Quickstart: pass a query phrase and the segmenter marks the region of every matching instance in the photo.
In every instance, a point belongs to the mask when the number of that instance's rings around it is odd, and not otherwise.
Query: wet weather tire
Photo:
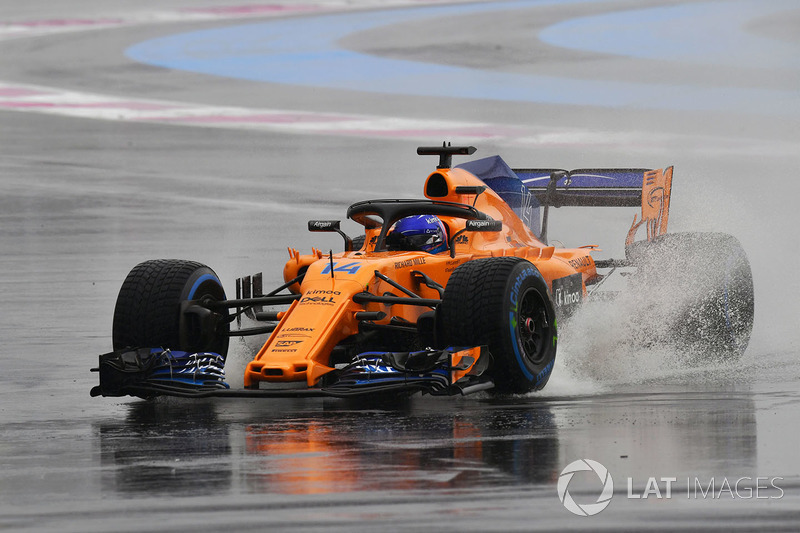
[[[494,360],[487,371],[495,384],[495,391],[501,394],[524,393],[543,388],[548,380],[555,360],[557,339],[555,313],[546,282],[533,264],[522,258],[505,257],[474,260],[459,266],[450,277],[437,313],[437,323],[441,342],[449,346],[486,345]]]
[[[352,251],[357,251],[361,250],[364,246],[366,237],[364,236],[366,235],[358,235],[352,239]]]
[[[225,356],[228,349],[228,325],[224,318],[228,316],[225,310],[222,315],[214,315],[208,320],[209,313],[181,313],[181,302],[206,298],[226,300],[224,290],[216,274],[208,267],[200,263],[191,261],[162,259],[143,262],[133,268],[122,285],[115,307],[113,322],[113,346],[115,350],[131,347],[160,347],[191,352],[209,351]]]
[[[743,354],[748,345],[754,321],[754,293],[752,272],[748,259],[739,241],[733,236],[720,233],[677,233],[663,235],[651,243],[643,242],[628,251],[629,256],[640,269],[633,281],[633,291],[640,294],[653,294],[657,304],[640,312],[662,313],[670,343],[675,344],[686,353],[702,360],[738,357]]]

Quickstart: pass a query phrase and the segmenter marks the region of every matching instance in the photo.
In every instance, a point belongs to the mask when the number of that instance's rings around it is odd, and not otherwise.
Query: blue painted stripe
[[[539,34],[539,38],[548,44],[566,48],[654,60],[676,61],[713,66],[723,65],[740,68],[800,68],[800,48],[797,44],[764,37],[748,31],[747,27],[759,19],[797,9],[797,0],[733,0],[663,6],[575,18],[548,27]]]
[[[653,83],[579,79],[494,71],[377,57],[340,48],[337,41],[355,32],[411,21],[520,9],[520,16],[535,16],[535,11],[525,11],[545,5],[595,3],[607,0],[518,0],[453,6],[433,6],[273,20],[261,23],[198,31],[149,40],[130,47],[125,53],[133,60],[169,68],[254,81],[390,94],[510,101],[640,108],[646,109],[734,111],[784,115],[800,113],[800,96],[797,91],[731,87],[705,87],[667,83],[663,79]],[[624,33],[618,42],[613,39],[615,24],[631,25],[638,20],[657,28],[658,8],[627,12],[610,19],[577,19],[566,26],[574,46],[597,51],[614,51],[633,56],[642,45],[635,33]],[[719,40],[731,30],[724,24],[717,23],[705,29],[698,45]],[[754,0],[743,0],[718,7],[713,2],[709,4],[717,16],[724,17],[731,11],[722,8],[734,6],[749,14],[753,5],[762,5]],[[576,33],[592,27],[592,20],[607,23],[603,39],[579,39]],[[659,44],[657,56],[681,60],[685,55],[681,47],[671,56],[672,39]],[[564,39],[556,37],[557,32],[545,30],[542,35],[559,46],[566,46]],[[687,6],[686,17],[693,13]]]

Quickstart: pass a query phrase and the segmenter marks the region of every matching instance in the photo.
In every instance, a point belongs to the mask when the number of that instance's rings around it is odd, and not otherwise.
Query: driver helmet
[[[433,254],[438,253],[447,249],[447,234],[445,226],[436,215],[413,215],[398,220],[390,230],[388,238],[394,241],[402,241],[404,249],[424,251]]]

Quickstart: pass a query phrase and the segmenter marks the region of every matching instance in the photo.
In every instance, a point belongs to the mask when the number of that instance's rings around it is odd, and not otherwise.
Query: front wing
[[[161,348],[144,348],[120,350],[100,355],[98,367],[91,370],[99,373],[99,385],[91,390],[91,396],[132,396],[147,399],[163,396],[199,398],[210,397],[236,397],[243,398],[266,397],[351,397],[381,394],[421,393],[441,396],[464,395],[492,388],[494,383],[483,375],[490,362],[490,355],[484,346],[459,348],[453,347],[443,350],[425,350],[413,352],[364,352],[347,365],[340,365],[325,378],[323,386],[303,389],[232,389],[224,382],[223,357],[217,354],[179,352]]]

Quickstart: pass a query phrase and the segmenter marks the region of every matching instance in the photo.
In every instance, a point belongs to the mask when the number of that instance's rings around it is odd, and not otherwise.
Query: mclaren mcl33
[[[99,357],[99,383],[91,395],[151,397],[162,395],[185,396],[292,397],[412,394],[455,395],[490,389],[499,394],[526,393],[544,388],[553,371],[558,341],[557,329],[587,300],[614,296],[602,286],[616,271],[624,271],[627,290],[645,293],[664,283],[681,308],[664,323],[658,341],[707,354],[734,358],[746,350],[753,323],[753,283],[748,259],[736,238],[720,233],[667,233],[673,167],[661,169],[511,169],[498,155],[453,166],[452,157],[474,154],[474,146],[419,147],[417,154],[439,156],[439,166],[424,180],[424,199],[382,199],[357,202],[348,208],[346,216],[364,229],[352,240],[335,220],[309,220],[308,231],[339,233],[344,240],[344,251],[303,254],[290,248],[280,287],[264,292],[261,274],[236,279],[236,297],[230,300],[214,270],[195,261],[155,259],[136,265],[122,284],[113,315],[113,351]],[[627,234],[624,258],[594,259],[598,246],[560,247],[548,242],[548,214],[552,209],[569,206],[641,208]],[[243,386],[231,388],[224,380],[224,365],[231,336],[266,335],[266,340],[245,368]]]

